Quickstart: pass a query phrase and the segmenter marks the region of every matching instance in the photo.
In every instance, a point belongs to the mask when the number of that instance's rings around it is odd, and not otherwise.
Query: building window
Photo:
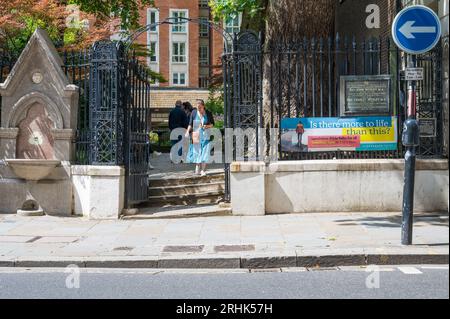
[[[199,17],[200,22],[199,27],[199,33],[200,37],[209,37],[209,30],[208,19],[204,17],[200,18]]]
[[[175,33],[185,33],[187,29],[186,28],[186,21],[177,18],[187,18],[187,12],[185,11],[172,11],[172,18],[176,18],[173,25],[172,26],[172,32]]]
[[[187,59],[186,58],[186,43],[184,42],[174,42],[172,45],[172,62],[175,63],[185,63]]]
[[[202,8],[209,8],[209,0],[199,0],[199,7]]]
[[[199,49],[199,64],[205,66],[205,65],[209,65],[209,47],[207,46],[200,46]]]
[[[149,9],[148,12],[148,24],[150,25],[155,24],[159,22],[159,12],[155,9]],[[149,32],[156,33],[157,31],[157,25],[153,26],[149,29]]]
[[[186,73],[175,72],[174,74],[173,72],[172,81],[173,85],[186,85]]]
[[[199,88],[206,89],[209,87],[209,78],[206,76],[202,76],[200,77],[199,78]]]
[[[230,17],[225,19],[225,31],[231,34],[240,33],[241,21],[242,16],[239,14],[234,17]]]
[[[157,42],[153,41],[152,40],[149,44],[148,50],[150,51],[149,54],[149,61],[152,63],[156,63],[157,61],[157,53],[158,55],[157,48]]]

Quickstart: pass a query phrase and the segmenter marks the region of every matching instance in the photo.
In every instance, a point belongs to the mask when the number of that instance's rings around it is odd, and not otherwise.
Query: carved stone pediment
[[[63,71],[63,62],[47,33],[41,29],[36,29],[4,83],[0,83],[0,94],[2,98],[0,133],[0,158],[28,158],[70,160],[73,156],[73,138],[77,125],[79,88],[71,84]]]
[[[16,112],[22,113],[27,111],[26,108],[33,104],[37,98],[42,99],[48,107],[53,109],[48,110],[51,118],[57,124],[60,129],[76,128],[76,122],[78,98],[78,87],[70,84],[68,79],[62,69],[63,63],[57,51],[46,32],[41,29],[36,29],[4,83],[0,83],[0,94],[2,97],[2,122],[0,126],[4,128],[13,127],[18,123],[12,119],[22,116]]]

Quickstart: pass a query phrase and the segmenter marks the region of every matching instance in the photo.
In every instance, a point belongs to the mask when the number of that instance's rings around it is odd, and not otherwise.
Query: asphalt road
[[[296,269],[287,269],[282,271],[246,272],[242,270],[230,271],[169,270],[83,269],[26,269],[0,268],[0,299],[57,298],[111,298],[202,299],[210,298],[237,299],[276,299],[333,298],[343,299],[350,298],[449,298],[449,273],[448,266],[396,266],[394,267],[381,267],[379,272],[369,272],[365,269],[354,267],[316,270]]]

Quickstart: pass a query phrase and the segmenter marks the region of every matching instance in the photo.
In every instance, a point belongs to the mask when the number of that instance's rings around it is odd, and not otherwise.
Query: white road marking
[[[449,266],[447,265],[448,266],[443,265],[445,266],[422,266],[421,269],[428,270],[449,270]]]
[[[366,266],[344,266],[346,267],[341,266],[338,268],[342,271],[353,272],[367,272],[369,268]],[[379,266],[378,269],[379,272],[394,272],[395,270],[395,268],[383,266]]]
[[[420,271],[420,270],[414,267],[398,267],[399,270],[405,274],[412,275],[424,274]]]

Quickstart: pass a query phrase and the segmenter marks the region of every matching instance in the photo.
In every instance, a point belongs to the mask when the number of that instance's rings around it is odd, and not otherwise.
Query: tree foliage
[[[14,54],[20,53],[37,27],[47,30],[50,37],[57,47],[76,48],[86,47],[95,41],[109,36],[112,30],[111,26],[113,22],[110,20],[103,20],[91,14],[79,10],[73,6],[68,5],[62,1],[54,0],[0,0],[0,47]],[[85,27],[84,23],[89,26],[89,28]]]
[[[236,17],[238,14],[242,14],[242,25],[243,29],[251,29],[255,31],[263,31],[267,15],[267,9],[269,0],[211,0],[209,3],[212,10],[212,14],[216,22],[217,21],[222,21],[223,19]]]
[[[222,19],[226,17],[233,17],[240,13],[247,12],[251,16],[255,16],[264,11],[265,1],[259,0],[211,0],[209,3],[212,10],[212,14],[216,20]]]
[[[133,30],[139,26],[139,11],[144,7],[154,4],[154,0],[83,0],[71,0],[71,2],[79,5],[81,10],[90,13],[97,15],[95,16],[112,17],[119,18],[120,20],[122,30]]]
[[[63,47],[76,49],[89,46],[95,41],[109,36],[119,31],[131,31],[139,26],[140,10],[145,6],[153,5],[154,0],[0,0],[0,47],[16,53],[21,51],[34,31],[38,27],[46,30],[57,47]]]

